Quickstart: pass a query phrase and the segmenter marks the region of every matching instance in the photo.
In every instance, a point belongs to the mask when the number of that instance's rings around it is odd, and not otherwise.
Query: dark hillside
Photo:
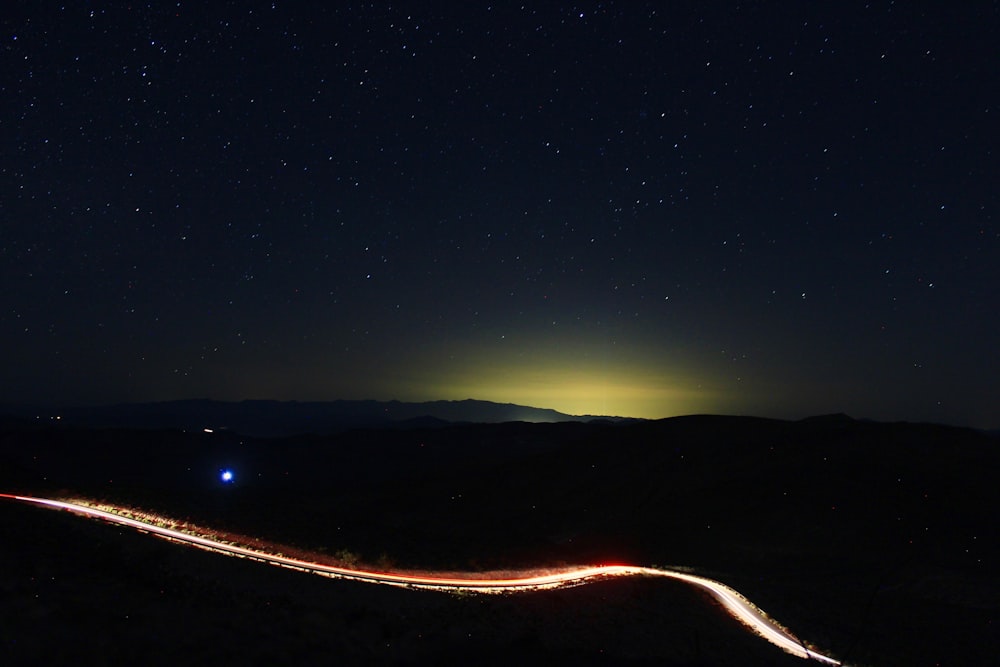
[[[108,431],[8,431],[0,442],[5,488],[42,492],[63,489],[132,503],[217,526],[310,548],[351,551],[365,560],[415,567],[472,568],[615,561],[688,566],[732,585],[801,634],[841,657],[872,664],[913,664],[929,656],[944,663],[983,664],[1000,650],[992,625],[1000,604],[1000,582],[993,568],[1000,549],[993,526],[1000,498],[993,476],[1000,462],[997,438],[969,430],[930,425],[857,422],[841,416],[792,422],[746,418],[699,416],[653,422],[467,425],[404,430],[358,430],[331,437],[253,440],[229,434]],[[238,483],[224,487],[215,477],[222,466],[235,469]]]
[[[0,503],[0,591],[0,641],[4,665],[69,664],[116,664],[173,665],[190,662],[227,664],[450,665],[570,664],[579,665],[653,665],[685,667],[798,665],[802,662],[746,632],[707,598],[676,582],[654,580],[616,581],[565,590],[510,596],[453,596],[324,579],[177,546],[125,530],[42,509]]]

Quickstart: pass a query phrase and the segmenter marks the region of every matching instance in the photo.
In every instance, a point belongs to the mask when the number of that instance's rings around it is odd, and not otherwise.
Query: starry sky
[[[996,2],[499,2],[22,2],[4,4],[0,75],[0,402],[81,405],[175,399],[487,399],[589,414],[659,417],[706,412],[794,418],[837,411],[861,417],[1000,427],[1000,187],[1000,5]]]

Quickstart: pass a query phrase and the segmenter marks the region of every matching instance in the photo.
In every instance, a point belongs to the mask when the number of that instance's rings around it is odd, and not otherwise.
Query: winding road
[[[574,568],[551,573],[497,578],[483,578],[474,574],[463,577],[441,577],[346,568],[308,561],[262,550],[223,542],[126,516],[130,511],[125,508],[102,509],[79,503],[20,495],[0,494],[2,498],[63,510],[125,526],[169,540],[224,554],[328,577],[419,589],[489,593],[536,590],[578,585],[612,577],[632,576],[665,577],[680,580],[705,590],[717,599],[729,613],[754,632],[790,654],[831,665],[841,665],[839,661],[812,650],[782,626],[767,616],[737,591],[717,581],[677,571],[626,565],[605,565]]]

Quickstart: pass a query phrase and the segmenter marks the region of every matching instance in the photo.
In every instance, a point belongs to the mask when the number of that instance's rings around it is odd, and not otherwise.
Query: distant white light
[[[234,475],[232,471],[228,469],[221,471],[220,477],[221,481],[225,483],[231,483],[234,479]]]

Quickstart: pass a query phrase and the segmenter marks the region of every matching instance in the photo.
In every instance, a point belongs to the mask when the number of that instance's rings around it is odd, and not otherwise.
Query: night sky
[[[794,418],[839,411],[862,417],[1000,427],[1000,5],[996,2],[649,2],[517,3],[65,2],[5,2],[0,73],[0,402],[80,405],[187,398],[495,400],[584,413],[658,417],[707,412]]]

